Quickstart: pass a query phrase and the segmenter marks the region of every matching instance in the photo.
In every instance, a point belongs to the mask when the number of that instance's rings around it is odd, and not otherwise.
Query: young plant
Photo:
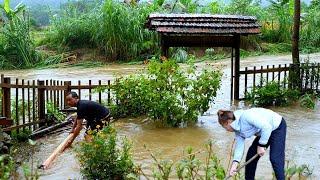
[[[121,145],[117,145],[117,137],[116,130],[112,127],[108,126],[99,132],[94,135],[91,142],[82,142],[77,150],[77,156],[79,160],[81,168],[81,172],[84,177],[88,179],[126,179],[127,176],[131,176],[135,174],[135,166],[132,157],[131,149],[132,145],[126,138],[122,139]]]

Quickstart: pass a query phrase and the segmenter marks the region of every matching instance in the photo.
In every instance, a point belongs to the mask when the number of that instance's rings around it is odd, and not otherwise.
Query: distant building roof
[[[256,34],[260,34],[260,26],[257,22],[256,18],[252,16],[228,15],[222,15],[200,14],[164,14],[154,13],[149,15],[146,25],[147,28],[155,31],[162,34],[177,35],[231,35],[238,34],[243,35]]]

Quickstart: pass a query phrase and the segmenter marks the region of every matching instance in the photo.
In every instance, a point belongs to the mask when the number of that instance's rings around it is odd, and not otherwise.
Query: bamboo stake
[[[230,169],[231,160],[233,153],[233,149],[235,141],[235,139],[234,137],[232,144],[230,148],[229,157],[227,171]]]
[[[60,153],[61,153],[67,148],[68,148],[74,139],[74,133],[71,133],[55,150],[43,164],[42,162],[42,164],[39,168],[43,169],[45,170],[49,168],[52,163]]]
[[[246,162],[236,169],[236,172],[238,172],[244,167],[250,163],[254,160],[260,155],[258,154],[257,154],[251,158]],[[229,175],[223,180],[227,180],[233,176]]]

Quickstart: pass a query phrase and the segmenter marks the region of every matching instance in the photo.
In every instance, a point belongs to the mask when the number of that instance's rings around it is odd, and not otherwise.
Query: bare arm
[[[68,146],[67,144],[66,148],[70,146],[78,135],[79,135],[82,128],[82,125],[83,119],[76,119],[75,123],[74,124],[73,133],[72,131],[73,135],[73,136],[68,143]]]

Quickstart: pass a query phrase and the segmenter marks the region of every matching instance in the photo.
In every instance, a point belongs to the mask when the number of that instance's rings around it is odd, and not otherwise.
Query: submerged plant
[[[140,74],[122,77],[118,78],[111,87],[112,90],[115,96],[114,102],[118,102],[113,107],[113,112],[119,116],[145,115],[149,115],[152,119],[160,121],[164,125],[174,127],[181,126],[196,122],[199,115],[208,110],[209,104],[213,101],[220,86],[221,76],[220,71],[204,70],[200,73],[195,72],[195,67],[191,66],[185,71],[181,69],[177,63],[173,60],[166,60],[162,62],[151,61],[148,66],[148,70],[146,74]]]
[[[132,158],[132,154],[131,150],[132,146],[130,142],[125,138],[121,140],[121,145],[117,145],[117,135],[116,131],[112,126],[108,126],[101,131],[95,134],[91,142],[82,142],[77,150],[77,156],[79,160],[81,168],[81,172],[84,177],[88,179],[111,179],[109,180],[118,179],[126,179],[127,176],[134,176],[135,172],[135,166]]]

